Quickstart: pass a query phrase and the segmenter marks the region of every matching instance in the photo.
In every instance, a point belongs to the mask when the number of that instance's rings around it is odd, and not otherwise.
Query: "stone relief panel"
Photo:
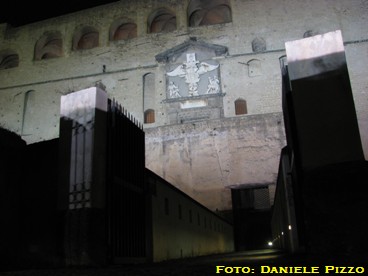
[[[216,119],[223,116],[223,95],[221,87],[220,66],[217,57],[227,55],[227,48],[223,46],[205,43],[192,38],[188,41],[164,52],[156,56],[156,61],[164,63],[165,69],[166,87],[166,98],[163,102],[165,106],[169,124],[179,124],[201,120]]]
[[[184,97],[190,97],[208,94],[212,94],[221,93],[221,89],[219,77],[219,65],[215,60],[205,61],[198,61],[196,57],[196,53],[186,53],[186,61],[178,65],[172,70],[166,73],[167,77],[167,97],[168,99]]]

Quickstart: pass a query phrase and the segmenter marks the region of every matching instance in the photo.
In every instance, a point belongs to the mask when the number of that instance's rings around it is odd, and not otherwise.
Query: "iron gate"
[[[109,99],[108,103],[107,152],[107,188],[106,192],[107,198],[107,226],[108,252],[110,262],[114,263],[146,261],[149,255],[148,250],[149,239],[147,235],[149,230],[148,223],[147,203],[148,198],[145,186],[145,136],[141,124],[137,122],[135,118],[125,110],[114,100]]]

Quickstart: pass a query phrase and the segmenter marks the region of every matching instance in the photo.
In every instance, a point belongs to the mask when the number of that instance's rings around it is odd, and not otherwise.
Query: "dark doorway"
[[[270,199],[268,186],[264,186],[262,187],[243,188],[237,189],[232,189],[233,217],[234,215],[234,234],[235,250],[238,251],[267,248],[268,242],[271,238],[271,218]]]

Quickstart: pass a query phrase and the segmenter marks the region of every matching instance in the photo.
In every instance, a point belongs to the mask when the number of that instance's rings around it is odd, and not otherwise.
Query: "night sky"
[[[19,0],[8,0],[7,4],[0,12],[0,23],[7,23],[15,27],[24,25],[39,21],[58,16],[101,5],[107,4],[113,2],[117,2],[117,0],[62,0],[64,1],[57,0],[46,2],[37,0],[29,2],[25,5],[26,2]]]

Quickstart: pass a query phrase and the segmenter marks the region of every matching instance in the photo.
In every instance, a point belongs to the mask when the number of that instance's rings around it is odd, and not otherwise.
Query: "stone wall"
[[[279,156],[279,151],[285,144],[282,115],[278,113],[269,113],[271,114],[249,116],[191,123],[173,126],[163,126],[146,130],[146,167],[153,171],[211,209],[231,209],[231,188],[238,187],[253,187],[258,184],[274,184],[277,176]]]
[[[154,110],[155,122],[143,125],[147,133],[147,166],[154,171],[182,189],[192,191],[196,184],[197,198],[209,198],[205,194],[214,187],[223,187],[251,183],[275,183],[277,170],[276,161],[284,142],[274,140],[278,138],[283,139],[282,124],[268,119],[281,112],[281,79],[279,58],[285,54],[285,42],[320,33],[324,33],[340,29],[342,33],[363,146],[366,159],[368,155],[368,82],[366,77],[368,73],[368,38],[366,33],[368,4],[363,0],[309,1],[299,0],[249,1],[233,0],[222,0],[231,9],[231,17],[227,16],[223,23],[192,26],[188,17],[189,7],[196,2],[192,0],[142,1],[120,1],[90,9],[15,28],[4,24],[0,25],[0,58],[10,51],[18,55],[19,63],[16,67],[0,70],[0,125],[20,135],[28,144],[59,137],[60,96],[94,86],[99,86],[124,106],[137,119],[144,122],[144,112],[148,109]],[[220,87],[221,95],[220,102],[213,103],[216,111],[191,109],[199,115],[188,114],[189,109],[175,117],[174,104],[167,99],[167,76],[168,64],[157,60],[156,56],[176,48],[195,38],[198,42],[226,48],[224,52],[210,57],[209,61],[219,65]],[[47,36],[58,34],[60,46],[59,57],[38,60],[39,54],[35,54],[39,42]],[[163,10],[175,15],[176,28],[154,33],[147,24],[152,21],[152,16]],[[98,34],[98,46],[90,49],[76,50],[73,38],[82,31],[92,27]],[[120,40],[111,40],[112,29],[120,22],[134,22],[136,26],[136,37]],[[230,193],[225,190],[211,199],[208,205],[214,207],[219,200],[221,209],[230,206]],[[234,102],[238,99],[246,100],[247,114],[236,117]],[[237,129],[233,122],[255,122],[255,117],[259,122],[258,126],[244,124],[244,129]],[[228,140],[232,135],[255,135],[249,140],[240,139]],[[271,146],[265,136],[270,129],[279,134],[273,136]],[[183,127],[191,136],[180,134]],[[150,81],[149,92],[147,86],[147,75]],[[186,154],[193,164],[185,161]],[[172,155],[180,156],[174,162]],[[183,168],[191,169],[185,174]],[[205,165],[209,159],[211,166]],[[171,135],[178,135],[174,140]],[[222,170],[213,169],[221,166]]]
[[[150,209],[152,212],[152,253],[154,262],[174,259],[229,252],[233,252],[234,248],[233,225],[226,220],[206,208],[159,177],[146,169],[146,179],[153,188],[152,202]]]

